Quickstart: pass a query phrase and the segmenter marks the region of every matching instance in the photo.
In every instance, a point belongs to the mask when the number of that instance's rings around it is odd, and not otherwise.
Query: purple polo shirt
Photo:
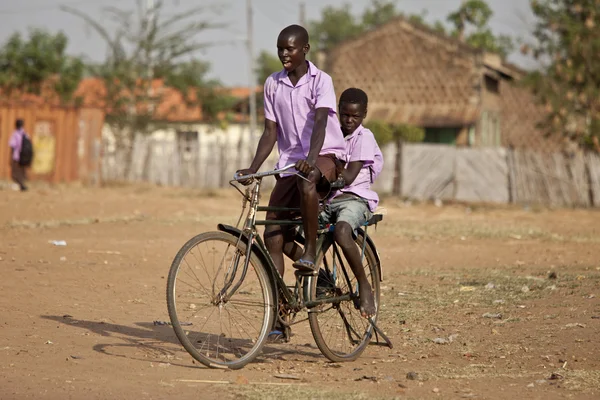
[[[352,193],[367,200],[371,211],[375,210],[379,202],[379,198],[376,192],[371,189],[371,185],[382,170],[383,166],[383,156],[372,132],[368,129],[360,125],[353,133],[345,137],[346,145],[346,163],[363,160],[364,164],[356,178],[351,184],[338,192],[337,195],[341,193]]]
[[[308,72],[300,78],[296,86],[293,86],[285,70],[274,73],[267,78],[264,87],[264,110],[266,119],[276,122],[278,127],[277,138],[279,157],[276,168],[295,163],[307,157],[310,149],[310,144],[317,108],[328,108],[329,112],[327,122],[325,138],[319,155],[332,154],[342,160],[345,155],[345,146],[344,139],[336,113],[336,97],[331,77],[319,69],[308,60]]]
[[[19,161],[23,138],[24,134],[25,136],[25,131],[22,129],[13,132],[9,140],[9,145],[13,150],[12,156],[12,160],[17,161]]]

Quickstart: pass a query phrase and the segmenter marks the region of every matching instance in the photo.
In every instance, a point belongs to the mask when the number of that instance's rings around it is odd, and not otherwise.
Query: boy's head
[[[279,35],[277,40],[278,56],[285,70],[288,72],[292,71],[305,62],[305,58],[310,48],[309,41],[309,35],[305,28],[299,25],[290,25],[282,30]]]
[[[16,130],[17,129],[22,129],[24,125],[24,121],[21,119],[17,119],[15,123]]]
[[[349,88],[342,93],[339,102],[339,112],[341,128],[345,137],[353,133],[362,123],[367,114],[368,98],[367,94],[363,90],[356,88]]]

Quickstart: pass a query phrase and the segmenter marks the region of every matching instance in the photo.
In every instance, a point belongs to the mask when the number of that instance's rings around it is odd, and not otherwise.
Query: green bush
[[[382,121],[378,120],[369,120],[365,125],[366,128],[372,131],[379,146],[382,146],[392,141],[394,138],[392,127],[388,124]]]
[[[365,125],[365,127],[372,131],[379,145],[382,146],[398,138],[407,142],[423,142],[425,135],[425,131],[423,128],[407,124],[391,124],[378,120],[370,120]]]
[[[425,131],[423,128],[411,125],[405,124],[394,125],[394,133],[404,141],[409,142],[423,142],[425,135]]]

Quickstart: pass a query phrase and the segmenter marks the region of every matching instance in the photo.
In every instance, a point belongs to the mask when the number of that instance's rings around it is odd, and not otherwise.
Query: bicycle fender
[[[366,235],[367,245],[372,249],[375,256],[376,261],[380,279],[380,282],[384,281],[383,280],[383,274],[381,262],[380,258],[379,253],[373,241],[370,236]],[[361,228],[357,228],[357,233],[364,238],[365,237],[365,233],[363,229]]]
[[[274,293],[274,297],[275,303],[273,304],[278,304],[278,291],[274,289],[277,288],[276,278],[275,278],[273,270],[269,267],[270,265],[269,259],[267,255],[260,247],[253,243],[252,251],[263,264],[267,271]],[[224,224],[218,224],[217,226],[218,230],[227,233],[231,234],[237,237],[241,237],[245,244],[248,245],[248,236],[242,233],[240,229],[230,225]]]

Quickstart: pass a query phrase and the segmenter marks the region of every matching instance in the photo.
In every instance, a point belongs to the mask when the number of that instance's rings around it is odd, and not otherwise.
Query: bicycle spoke
[[[366,319],[361,316],[357,296],[358,284],[355,276],[341,250],[331,239],[323,241],[319,262],[322,268],[319,274],[318,283],[313,290],[318,299],[327,299],[334,300],[339,297],[341,301],[332,303],[331,308],[318,308],[318,311],[314,310],[309,314],[309,319],[314,338],[319,348],[326,357],[336,362],[356,359],[366,347],[371,337],[372,328]],[[366,275],[376,295],[375,300],[377,306],[379,297],[379,285],[376,262],[371,246],[365,246],[366,253],[362,263]],[[363,237],[359,237],[356,242],[360,252]]]
[[[168,296],[169,312],[175,332],[182,343],[193,357],[209,366],[216,364],[237,367],[243,365],[256,356],[267,336],[270,323],[266,323],[264,319],[273,320],[272,297],[268,275],[253,255],[243,278],[234,271],[241,271],[246,262],[245,251],[244,245],[231,235],[219,232],[200,235],[183,248],[176,259],[169,275]],[[228,299],[216,296],[223,293],[223,285],[239,285],[235,292],[231,292],[226,296],[234,296]],[[190,319],[194,325],[193,329],[186,330],[178,323]]]

